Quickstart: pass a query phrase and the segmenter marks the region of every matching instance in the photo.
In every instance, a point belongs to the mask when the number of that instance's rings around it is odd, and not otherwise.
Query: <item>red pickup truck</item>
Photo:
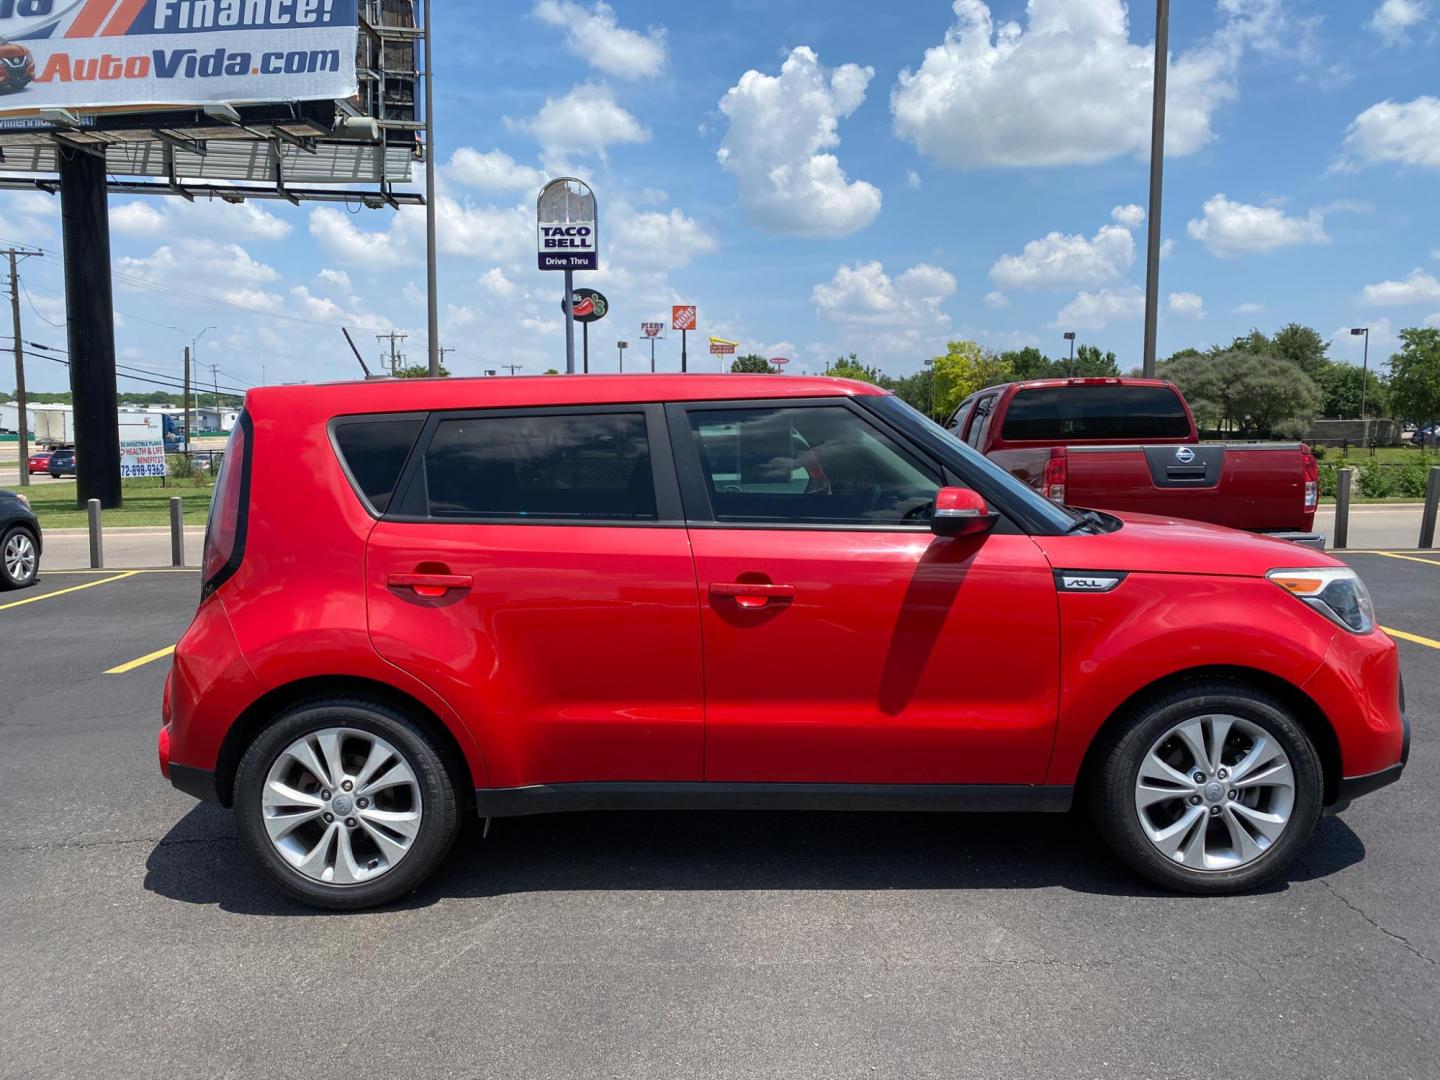
[[[1323,546],[1323,538],[1312,531],[1318,499],[1318,472],[1315,458],[1304,443],[1201,443],[1190,408],[1176,387],[1167,381],[1125,378],[1075,378],[1028,381],[984,388],[963,401],[946,426],[960,438],[1056,502],[1103,510],[1136,512],[1202,521],[1244,530],[1269,533],[1314,546]]]

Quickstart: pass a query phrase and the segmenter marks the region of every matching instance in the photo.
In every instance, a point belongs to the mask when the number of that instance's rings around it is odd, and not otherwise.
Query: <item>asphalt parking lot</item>
[[[1440,1073],[1440,751],[1440,553],[1347,555],[1371,586],[1384,624],[1401,637],[1414,749],[1404,780],[1324,822],[1290,875],[1255,896],[1189,899],[1154,892],[1117,865],[1079,818],[1027,816],[603,814],[500,820],[487,839],[472,825],[441,873],[402,908],[355,915],[320,914],[293,904],[264,885],[242,856],[229,815],[173,791],[157,774],[154,745],[167,648],[187,624],[199,587],[192,571],[47,573],[37,589],[0,598],[0,1076],[11,1077],[684,1077],[1433,1077]]]

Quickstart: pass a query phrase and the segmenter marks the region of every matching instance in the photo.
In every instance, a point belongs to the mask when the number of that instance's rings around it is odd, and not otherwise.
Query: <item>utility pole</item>
[[[454,347],[442,347],[438,349],[439,359],[439,363],[443,368],[445,357],[448,353],[457,351]],[[432,376],[440,374],[439,370],[431,372]]]
[[[505,364],[500,366],[507,369],[512,377],[514,376],[517,371],[521,369],[524,365],[516,364]]]
[[[1166,89],[1168,66],[1168,35],[1170,0],[1157,0],[1154,75],[1147,259],[1146,300],[1143,361],[1143,376],[1154,379],[1156,373],[1156,361],[1164,151],[1165,129]]]
[[[30,483],[28,464],[29,455],[27,403],[24,376],[24,359],[19,294],[18,259],[43,255],[39,250],[9,248],[5,251],[9,262],[16,390],[18,412],[19,486],[28,487]]]
[[[388,360],[391,377],[395,375],[400,363],[404,361],[405,357],[397,351],[399,342],[405,341],[409,335],[392,330],[389,334],[377,334],[375,338],[382,343],[389,342],[389,356]]]
[[[427,304],[429,360],[429,376],[439,377],[443,354],[438,348],[439,337],[437,245],[437,213],[435,123],[433,88],[433,35],[430,0],[423,0],[425,59],[423,82],[425,101],[424,124],[425,128],[426,204],[427,228]]]
[[[183,393],[184,445],[187,456],[193,448],[191,421],[191,347],[187,345],[184,350]]]

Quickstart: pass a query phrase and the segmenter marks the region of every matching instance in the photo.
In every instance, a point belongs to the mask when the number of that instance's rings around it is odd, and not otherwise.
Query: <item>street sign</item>
[[[738,342],[728,340],[711,336],[709,339],[710,345],[710,351],[712,355],[730,355],[735,353],[738,346]]]
[[[584,324],[595,322],[605,317],[608,312],[608,301],[604,295],[595,290],[587,288],[578,288],[572,292],[572,310],[575,321]],[[561,307],[563,312],[566,305],[562,296]]]
[[[666,337],[666,326],[661,322],[645,322],[641,324],[641,337],[653,340],[657,339],[664,340]]]
[[[598,234],[596,201],[592,190],[581,181],[571,178],[561,178],[551,182],[542,190],[537,203],[537,242],[538,264],[540,270],[598,270]]]
[[[674,305],[672,309],[672,329],[686,331],[697,329],[697,309],[695,305]]]

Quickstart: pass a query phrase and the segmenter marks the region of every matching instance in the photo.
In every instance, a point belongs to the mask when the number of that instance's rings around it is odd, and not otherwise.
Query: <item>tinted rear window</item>
[[[1020,390],[1009,402],[1001,432],[1003,440],[1057,440],[1109,439],[1138,440],[1189,436],[1190,425],[1180,399],[1174,391],[1163,387],[1111,386],[1069,386]]]
[[[638,413],[588,414],[467,418],[441,421],[425,451],[424,468],[431,517],[537,517],[563,519],[649,520],[658,517],[644,416]]]
[[[370,420],[339,423],[335,429],[335,439],[341,455],[356,484],[377,512],[383,514],[389,505],[406,459],[423,425],[423,420],[417,417],[391,420]]]

